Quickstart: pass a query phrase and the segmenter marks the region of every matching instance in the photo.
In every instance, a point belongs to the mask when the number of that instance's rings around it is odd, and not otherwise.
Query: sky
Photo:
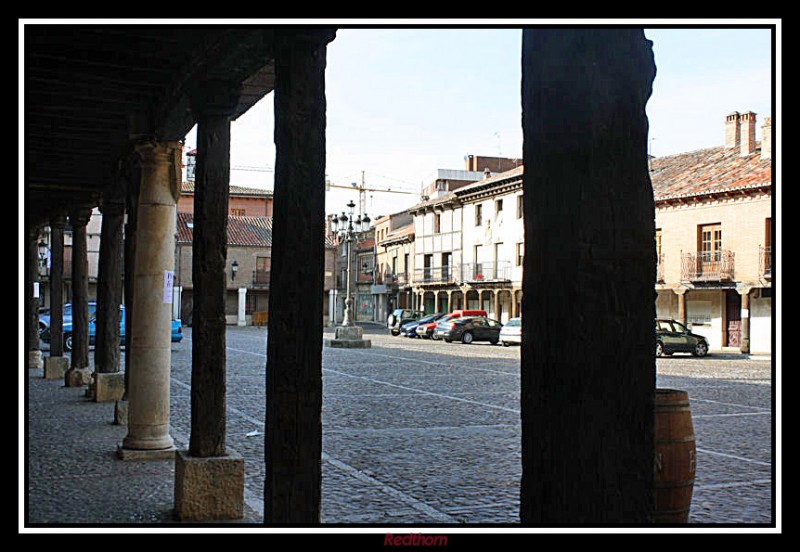
[[[379,190],[365,193],[365,209],[371,218],[398,212],[418,202],[420,186],[432,182],[437,169],[465,169],[465,155],[522,157],[520,80],[521,30],[507,26],[503,28],[401,28],[340,28],[327,50],[326,87],[327,111],[327,179],[333,185],[327,194],[327,214],[344,211],[349,200],[360,201],[357,190],[337,188],[355,183]],[[646,37],[652,41],[657,72],[647,110],[650,128],[650,154],[662,156],[724,144],[724,117],[732,111],[757,113],[757,140],[764,117],[773,115],[773,88],[779,75],[773,76],[773,29],[753,27],[758,24],[780,24],[779,20],[726,20],[741,28],[711,28],[705,23],[654,21],[650,23],[681,25],[681,28],[652,28],[642,21]],[[273,138],[273,94],[268,95],[232,124],[231,185],[272,189],[275,157]],[[186,138],[187,151],[196,145],[194,129]],[[778,48],[776,66],[781,67]]]

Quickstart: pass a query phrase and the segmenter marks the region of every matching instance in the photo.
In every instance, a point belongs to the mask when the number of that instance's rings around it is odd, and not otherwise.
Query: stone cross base
[[[335,330],[335,335],[334,339],[324,339],[324,346],[338,348],[371,348],[371,341],[363,339],[363,329],[358,326],[337,326]]]
[[[244,458],[229,449],[228,455],[221,457],[198,458],[190,456],[187,451],[177,451],[175,455],[175,481],[174,494],[175,514],[180,521],[204,521],[242,519],[244,514]]]
[[[82,387],[89,384],[91,377],[91,370],[88,368],[73,368],[66,371],[64,378],[66,387]]]
[[[63,379],[69,367],[69,358],[63,356],[55,357],[49,356],[44,358],[44,379]]]

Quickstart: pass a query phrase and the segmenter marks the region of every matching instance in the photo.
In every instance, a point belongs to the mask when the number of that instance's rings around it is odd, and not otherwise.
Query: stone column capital
[[[275,35],[278,40],[300,41],[305,42],[315,46],[321,46],[333,41],[336,35],[336,28],[321,28],[315,27],[313,28],[293,28],[277,29]]]
[[[63,230],[66,225],[66,215],[62,214],[58,214],[51,217],[50,221],[50,225],[51,229]]]
[[[178,141],[165,141],[161,142],[152,140],[135,143],[135,151],[140,155],[140,162],[143,170],[147,170],[154,171],[166,168],[168,172],[165,176],[169,179],[169,191],[172,196],[173,201],[176,203],[180,195],[181,180],[181,164],[182,144]]]

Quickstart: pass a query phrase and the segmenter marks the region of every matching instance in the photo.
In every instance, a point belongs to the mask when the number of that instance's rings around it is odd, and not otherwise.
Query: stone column
[[[64,229],[66,218],[62,215],[57,215],[51,219],[50,225],[51,229],[51,257],[50,280],[50,349],[49,354],[44,360],[44,379],[63,379],[66,372],[69,367],[69,358],[64,356],[63,331],[63,281],[64,259]]]
[[[493,290],[494,312],[494,318],[499,321],[501,316],[500,315],[500,290]]]
[[[101,238],[98,267],[95,352],[94,361],[95,369],[89,391],[89,397],[98,402],[113,401],[122,399],[124,390],[124,376],[120,368],[120,329],[121,317],[120,308],[123,298],[123,284],[122,280],[124,201],[122,197],[116,197],[107,192],[100,205],[102,215]]]
[[[686,306],[686,292],[689,291],[685,288],[678,288],[672,290],[677,295],[678,303],[678,321],[684,325],[686,325],[687,321]]]
[[[524,295],[521,358],[521,477],[520,522],[531,526],[644,525],[652,523],[654,511],[654,416],[656,377],[654,338],[656,260],[653,191],[648,172],[646,103],[652,91],[655,69],[652,46],[640,28],[538,28],[523,30],[522,76],[525,248],[523,286]]]
[[[246,302],[247,288],[238,288],[238,298],[237,321],[237,326],[243,327],[246,326]]]
[[[89,368],[88,307],[88,264],[87,233],[86,228],[92,213],[90,208],[79,208],[70,213],[69,217],[73,230],[72,261],[72,342],[71,365],[65,376],[65,387],[81,387],[89,384],[91,373]]]
[[[741,296],[741,324],[740,351],[744,354],[750,354],[750,292],[753,288],[750,286],[744,286],[737,289]]]
[[[133,283],[134,306],[131,323],[130,370],[127,393],[128,409],[128,432],[118,449],[119,458],[126,460],[174,457],[173,441],[169,433],[170,393],[172,281],[174,266],[174,245],[176,225],[176,204],[180,189],[179,174],[175,167],[175,156],[180,154],[180,145],[174,142],[160,143],[151,142],[139,145],[137,149],[142,158],[142,164]]]
[[[324,77],[327,43],[335,37],[334,30],[316,28],[312,29],[281,29],[276,31],[275,127],[276,159],[270,305],[270,336],[267,349],[267,376],[264,517],[266,523],[289,524],[319,524],[320,518],[322,433],[321,428],[322,388],[322,309],[324,266],[325,176],[325,142],[326,108]]]
[[[39,234],[39,228],[29,223],[25,228],[24,256],[25,298],[26,303],[25,308],[26,314],[24,332],[25,349],[27,353],[28,368],[43,369],[42,355],[39,347],[38,324],[38,312],[41,294],[39,290],[38,245],[37,239]]]

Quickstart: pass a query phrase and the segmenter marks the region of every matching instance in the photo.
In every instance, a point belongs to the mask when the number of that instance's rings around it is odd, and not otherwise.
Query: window
[[[700,226],[700,233],[699,255],[704,262],[719,261],[721,256],[722,244],[722,232],[720,224]]]
[[[661,229],[656,229],[655,238],[656,252],[659,259],[660,259],[661,255],[662,247],[662,233]]]
[[[522,195],[518,195],[516,201],[516,213],[517,219],[522,219],[523,217],[523,197]]]
[[[482,205],[480,204],[476,204],[475,207],[475,226],[481,226],[482,224]]]
[[[516,266],[522,266],[524,258],[524,242],[520,242],[516,244]]]
[[[495,201],[495,215],[499,215],[502,212],[503,208],[503,199],[498,199],[496,200]]]
[[[434,213],[433,224],[433,232],[437,234],[441,232],[441,214],[439,213]]]
[[[233,208],[231,208],[231,215],[234,216],[245,216],[246,213],[245,209]]]

